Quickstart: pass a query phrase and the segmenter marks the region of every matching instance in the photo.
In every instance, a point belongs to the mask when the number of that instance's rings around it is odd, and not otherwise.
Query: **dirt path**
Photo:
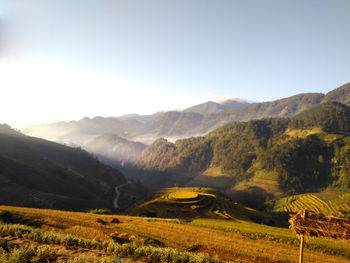
[[[113,205],[115,209],[119,209],[120,208],[118,204],[118,200],[120,196],[120,192],[119,190],[120,188],[130,184],[131,182],[129,181],[125,184],[123,184],[115,187],[115,191],[116,195],[115,199],[113,201]]]

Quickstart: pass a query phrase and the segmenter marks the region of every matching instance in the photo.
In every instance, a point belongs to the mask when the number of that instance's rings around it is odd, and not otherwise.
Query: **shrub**
[[[86,212],[89,212],[87,213],[98,214],[111,214],[111,210],[109,209],[93,209]]]

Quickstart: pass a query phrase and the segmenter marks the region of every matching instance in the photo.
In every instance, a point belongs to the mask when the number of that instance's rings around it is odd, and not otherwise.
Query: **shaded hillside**
[[[162,171],[170,175],[178,175],[195,174],[200,180],[188,179],[190,183],[205,186],[214,185],[213,181],[222,182],[217,184],[217,188],[228,191],[239,183],[249,182],[258,176],[262,179],[276,180],[280,188],[276,190],[285,193],[301,193],[320,190],[332,185],[339,188],[349,185],[350,176],[347,172],[350,168],[348,157],[350,160],[350,140],[348,124],[348,113],[350,108],[341,104],[332,102],[319,105],[291,119],[285,119],[281,118],[257,120],[229,124],[212,132],[205,136],[181,140],[171,143],[163,139],[158,140],[147,148],[140,156],[136,163],[139,168],[151,173]],[[259,185],[255,184],[255,191],[258,191]],[[229,182],[222,178],[230,178]],[[207,182],[202,185],[203,180]]]
[[[146,147],[146,145],[138,142],[135,142],[124,139],[117,135],[112,133],[108,133],[96,137],[91,140],[86,144],[84,146],[85,149],[90,152],[102,157],[103,158],[107,158],[111,161],[120,162],[125,162],[123,161],[129,162],[136,158]]]
[[[102,164],[85,151],[78,148],[73,148],[44,140],[32,137],[25,136],[18,133],[11,132],[0,134],[0,204],[16,205],[34,207],[67,209],[72,210],[85,210],[91,208],[101,207],[112,208],[113,200],[115,196],[114,186],[126,183],[125,177],[118,171],[108,166]],[[125,195],[132,195],[131,191]],[[138,195],[137,191],[134,195]]]

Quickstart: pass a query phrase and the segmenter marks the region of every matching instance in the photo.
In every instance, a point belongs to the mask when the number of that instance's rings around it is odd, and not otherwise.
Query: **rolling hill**
[[[113,209],[113,201],[115,197],[114,187],[126,183],[125,177],[118,171],[101,163],[90,155],[89,153],[79,148],[74,148],[33,137],[26,136],[13,130],[8,125],[0,125],[0,200],[1,204],[35,207],[74,210],[80,211],[95,208],[109,208]],[[129,205],[132,200],[132,196],[139,197],[141,193],[145,192],[142,187],[136,185],[136,191],[131,191],[126,188],[122,194],[121,200],[124,200],[122,207]],[[130,185],[129,189],[133,189]]]
[[[263,215],[256,211],[255,211],[235,202],[226,196],[211,188],[185,187],[175,187],[173,188],[167,188],[156,191],[150,195],[145,200],[141,200],[128,211],[128,214],[136,216],[143,216],[163,218],[176,218],[189,220],[196,218],[227,219],[240,219],[250,221],[252,217],[255,220],[262,220]]]
[[[290,119],[282,118],[256,120],[245,122],[232,123],[216,130],[203,137],[196,137],[180,140],[173,143],[161,138],[144,150],[137,160],[136,165],[141,169],[150,173],[162,172],[166,176],[172,177],[178,174],[180,184],[190,186],[214,187],[247,204],[253,205],[250,201],[255,202],[255,207],[262,206],[255,201],[263,201],[269,196],[270,198],[277,197],[282,194],[297,194],[321,191],[328,187],[335,187],[339,189],[348,189],[350,180],[348,160],[350,144],[349,107],[338,102],[325,102],[299,114]],[[182,178],[190,174],[187,181]],[[154,180],[160,180],[157,176]]]

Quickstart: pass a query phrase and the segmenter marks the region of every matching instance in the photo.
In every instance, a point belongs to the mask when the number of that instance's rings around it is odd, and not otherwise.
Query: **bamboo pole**
[[[300,250],[299,259],[299,263],[303,263],[303,255],[304,239],[304,235],[300,235]]]

